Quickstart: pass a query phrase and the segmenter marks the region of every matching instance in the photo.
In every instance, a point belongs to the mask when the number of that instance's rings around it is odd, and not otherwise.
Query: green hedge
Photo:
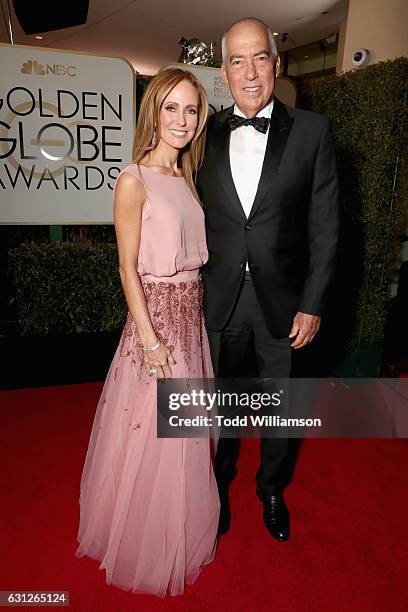
[[[52,334],[117,330],[123,325],[126,314],[126,305],[119,277],[117,247],[111,244],[87,245],[67,243],[39,244],[30,242],[9,251],[9,262],[12,272],[16,292],[15,297],[22,334]]]
[[[393,61],[383,62],[339,76],[331,76],[310,81],[307,87],[310,108],[328,116],[332,120],[338,159],[344,213],[342,251],[340,266],[343,279],[342,294],[337,297],[344,305],[344,315],[348,298],[347,291],[358,294],[353,308],[354,318],[348,331],[351,336],[351,345],[356,348],[368,347],[381,342],[390,299],[390,285],[394,279],[398,265],[401,244],[400,237],[407,232],[407,153],[408,137],[407,112],[408,58],[398,58]]]

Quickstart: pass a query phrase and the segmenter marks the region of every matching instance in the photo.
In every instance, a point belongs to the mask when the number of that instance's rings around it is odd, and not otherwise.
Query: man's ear
[[[275,78],[278,78],[280,74],[280,72],[281,64],[280,57],[279,54],[275,62]]]
[[[227,85],[229,84],[228,81],[227,72],[224,63],[222,63],[221,68],[221,73],[225,84]]]

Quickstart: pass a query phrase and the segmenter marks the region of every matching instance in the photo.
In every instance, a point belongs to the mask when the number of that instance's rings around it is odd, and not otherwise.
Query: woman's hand
[[[172,378],[172,373],[170,368],[170,364],[174,365],[176,363],[172,354],[169,348],[162,343],[157,350],[152,352],[148,352],[144,354],[144,361],[149,375],[158,378]]]

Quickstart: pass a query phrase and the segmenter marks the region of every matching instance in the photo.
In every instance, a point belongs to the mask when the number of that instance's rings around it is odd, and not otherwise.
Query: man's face
[[[240,110],[249,118],[254,117],[271,99],[275,83],[275,79],[279,74],[280,61],[273,59],[267,31],[261,24],[255,22],[247,21],[238,24],[231,29],[226,38],[227,62],[222,65],[221,70],[225,81],[229,86],[233,97]]]

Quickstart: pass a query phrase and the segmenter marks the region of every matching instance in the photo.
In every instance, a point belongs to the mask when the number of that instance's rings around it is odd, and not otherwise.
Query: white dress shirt
[[[241,126],[231,132],[230,139],[230,164],[232,176],[237,193],[246,216],[248,218],[254,201],[260,179],[269,131],[269,125],[267,132],[264,134],[258,131],[252,126]],[[256,116],[270,118],[273,110],[273,98],[270,103],[258,112]],[[245,117],[235,103],[233,113],[242,117]],[[249,269],[247,263],[246,270]]]

